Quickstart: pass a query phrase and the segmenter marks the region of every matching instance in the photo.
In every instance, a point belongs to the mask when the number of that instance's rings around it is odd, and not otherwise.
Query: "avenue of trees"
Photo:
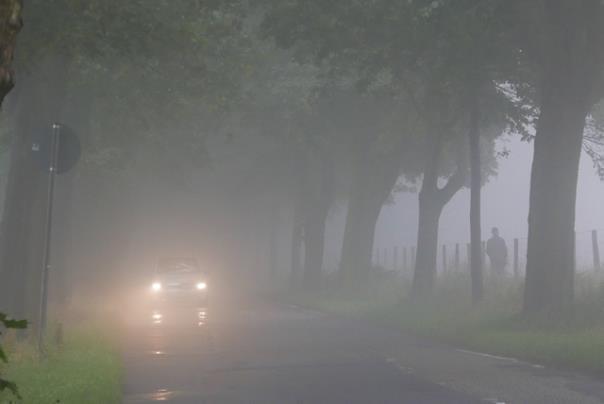
[[[321,1],[291,1],[267,4],[265,30],[280,46],[294,50],[299,57],[332,70],[334,76],[349,74],[356,78],[360,91],[367,91],[373,81],[386,76],[391,80],[390,90],[409,102],[410,108],[398,111],[410,120],[419,119],[423,124],[416,130],[426,144],[420,199],[420,218],[413,292],[424,295],[433,289],[439,215],[444,205],[466,180],[468,170],[472,197],[470,218],[472,251],[471,268],[474,300],[480,301],[482,278],[480,239],[480,187],[484,180],[481,152],[488,143],[487,133],[495,131],[495,135],[509,131],[528,138],[534,125],[535,151],[531,179],[528,255],[524,307],[525,314],[565,310],[572,304],[574,268],[574,220],[578,167],[586,119],[594,106],[602,97],[603,63],[604,6],[597,0],[573,1],[413,1],[405,2],[377,1],[372,3],[335,1],[327,5]],[[458,169],[448,173],[439,170],[446,143],[464,134],[468,140],[460,155]],[[345,267],[359,265],[361,272],[367,268],[367,259],[346,260],[343,254],[342,263]],[[392,183],[384,180],[382,195],[391,191]],[[365,225],[372,228],[377,217],[374,213]],[[438,187],[438,178],[447,178],[446,186]],[[371,251],[371,241],[368,237],[368,246],[360,251]]]
[[[92,280],[124,258],[138,222],[181,194],[188,194],[200,212],[213,206],[233,206],[250,215],[243,201],[256,201],[266,220],[259,233],[275,239],[277,216],[287,216],[289,285],[318,289],[324,280],[324,251],[328,213],[337,206],[347,207],[336,282],[359,287],[370,276],[375,228],[382,206],[399,190],[418,190],[419,212],[412,297],[428,300],[436,285],[439,218],[448,202],[465,186],[472,192],[467,224],[471,230],[471,284],[474,303],[481,302],[483,282],[480,211],[480,189],[497,171],[496,139],[503,134],[513,134],[535,142],[531,179],[528,252],[523,312],[529,316],[570,309],[573,303],[575,205],[579,159],[593,108],[604,96],[604,4],[599,0],[374,0],[280,0],[244,1],[132,0],[51,1],[28,0],[23,9],[24,26],[16,47],[17,85],[3,103],[2,129],[10,134],[7,145],[9,162],[0,233],[0,309],[19,317],[36,318],[45,177],[30,159],[31,144],[44,126],[54,121],[68,122],[81,136],[84,150],[80,167],[66,178],[59,211],[62,227],[55,248],[65,271],[59,295],[67,299],[73,268],[87,267]],[[20,22],[21,2],[0,0],[0,102],[13,86],[11,63]],[[219,194],[209,195],[206,173],[219,173]],[[595,161],[602,157],[591,147]]]

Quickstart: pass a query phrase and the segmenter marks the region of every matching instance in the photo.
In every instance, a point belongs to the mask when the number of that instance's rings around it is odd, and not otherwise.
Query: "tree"
[[[524,127],[531,112],[517,96],[512,98],[505,88],[516,89],[515,85],[504,81],[511,71],[516,72],[518,55],[510,44],[510,30],[506,22],[508,15],[498,1],[442,1],[412,1],[412,13],[417,16],[414,30],[417,40],[409,45],[412,50],[407,60],[407,70],[414,80],[406,80],[405,86],[414,96],[428,132],[426,136],[430,143],[420,200],[420,225],[418,235],[418,249],[414,281],[415,295],[421,295],[432,290],[435,278],[436,244],[439,217],[444,205],[465,183],[464,178],[468,163],[465,155],[469,154],[471,200],[470,215],[471,241],[471,271],[473,298],[474,302],[480,301],[482,294],[482,262],[480,212],[480,190],[495,166],[494,139],[504,131],[517,130],[524,134]],[[457,171],[440,191],[436,185],[438,168],[442,160],[440,153],[445,138],[460,140],[468,152],[457,158]],[[486,149],[490,152],[481,157]],[[421,97],[423,91],[429,93]]]
[[[356,282],[366,275],[371,266],[371,259],[375,226],[381,207],[390,194],[401,173],[403,165],[409,162],[416,163],[412,139],[415,120],[408,101],[398,93],[389,89],[393,69],[392,64],[384,63],[393,44],[392,40],[381,42],[390,32],[384,32],[373,22],[380,17],[390,14],[388,29],[394,29],[397,41],[405,33],[404,24],[393,23],[392,16],[404,14],[406,8],[387,2],[379,2],[368,10],[364,5],[338,1],[327,4],[323,2],[268,2],[263,25],[265,35],[275,39],[278,45],[293,49],[293,54],[300,59],[325,67],[328,79],[336,86],[343,86],[350,94],[349,99],[343,101],[339,108],[348,112],[341,115],[349,117],[346,126],[339,129],[347,131],[351,162],[350,175],[352,179],[349,192],[346,223],[340,263],[341,278]],[[346,105],[352,99],[358,105]]]
[[[412,115],[400,114],[401,111],[412,111],[407,100],[398,100],[374,94],[359,95],[356,104],[347,114],[349,121],[348,131],[351,163],[350,173],[351,181],[347,200],[348,204],[340,264],[340,275],[345,282],[358,285],[369,276],[374,239],[375,226],[383,205],[390,196],[401,174],[405,173],[411,177],[417,173],[419,142],[417,135],[417,120]]]
[[[523,310],[526,315],[567,312],[573,302],[574,284],[574,232],[576,191],[580,156],[586,118],[592,107],[603,96],[604,49],[601,45],[604,40],[604,4],[597,0],[550,0],[530,3],[515,2],[516,10],[522,25],[520,46],[529,64],[535,68],[537,78],[535,84],[539,101],[539,115],[537,123],[531,179],[526,277]]]
[[[21,16],[21,9],[22,5],[20,0],[5,0],[0,3],[0,106],[6,95],[10,92],[14,85],[14,75],[11,67],[17,35],[22,25]],[[7,328],[25,328],[27,322],[19,321],[15,321],[8,318],[4,313],[0,312],[0,323]],[[0,377],[0,392],[6,389],[12,390],[13,394],[18,395],[17,386],[12,382]],[[0,345],[0,361],[7,362],[6,354]]]
[[[22,24],[21,14],[22,12],[22,4],[21,0],[2,0],[0,3],[0,106],[5,97],[14,86],[14,75],[11,66],[15,49],[17,35],[21,28]]]

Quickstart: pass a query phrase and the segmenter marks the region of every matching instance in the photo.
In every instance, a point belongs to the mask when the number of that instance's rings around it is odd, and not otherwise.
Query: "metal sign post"
[[[61,124],[53,123],[50,142],[50,156],[48,168],[48,183],[46,213],[46,220],[44,232],[42,275],[40,298],[40,306],[38,322],[38,347],[40,355],[44,357],[46,353],[44,345],[44,336],[47,324],[48,283],[50,266],[50,249],[52,226],[53,206],[55,177],[57,171],[60,146],[60,142]]]

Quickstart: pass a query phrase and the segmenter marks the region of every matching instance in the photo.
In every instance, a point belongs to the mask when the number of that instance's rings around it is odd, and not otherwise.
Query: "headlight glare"
[[[159,292],[162,288],[162,284],[159,282],[153,282],[151,286],[151,290],[155,292]]]
[[[204,282],[198,282],[196,285],[197,290],[205,290],[207,288],[207,284]]]

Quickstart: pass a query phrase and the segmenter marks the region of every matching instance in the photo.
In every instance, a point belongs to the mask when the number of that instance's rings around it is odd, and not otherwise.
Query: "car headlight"
[[[162,284],[159,282],[153,282],[151,286],[151,290],[155,292],[159,292],[162,288]]]
[[[204,282],[198,282],[196,285],[196,289],[199,290],[205,290],[207,288],[207,284]]]

